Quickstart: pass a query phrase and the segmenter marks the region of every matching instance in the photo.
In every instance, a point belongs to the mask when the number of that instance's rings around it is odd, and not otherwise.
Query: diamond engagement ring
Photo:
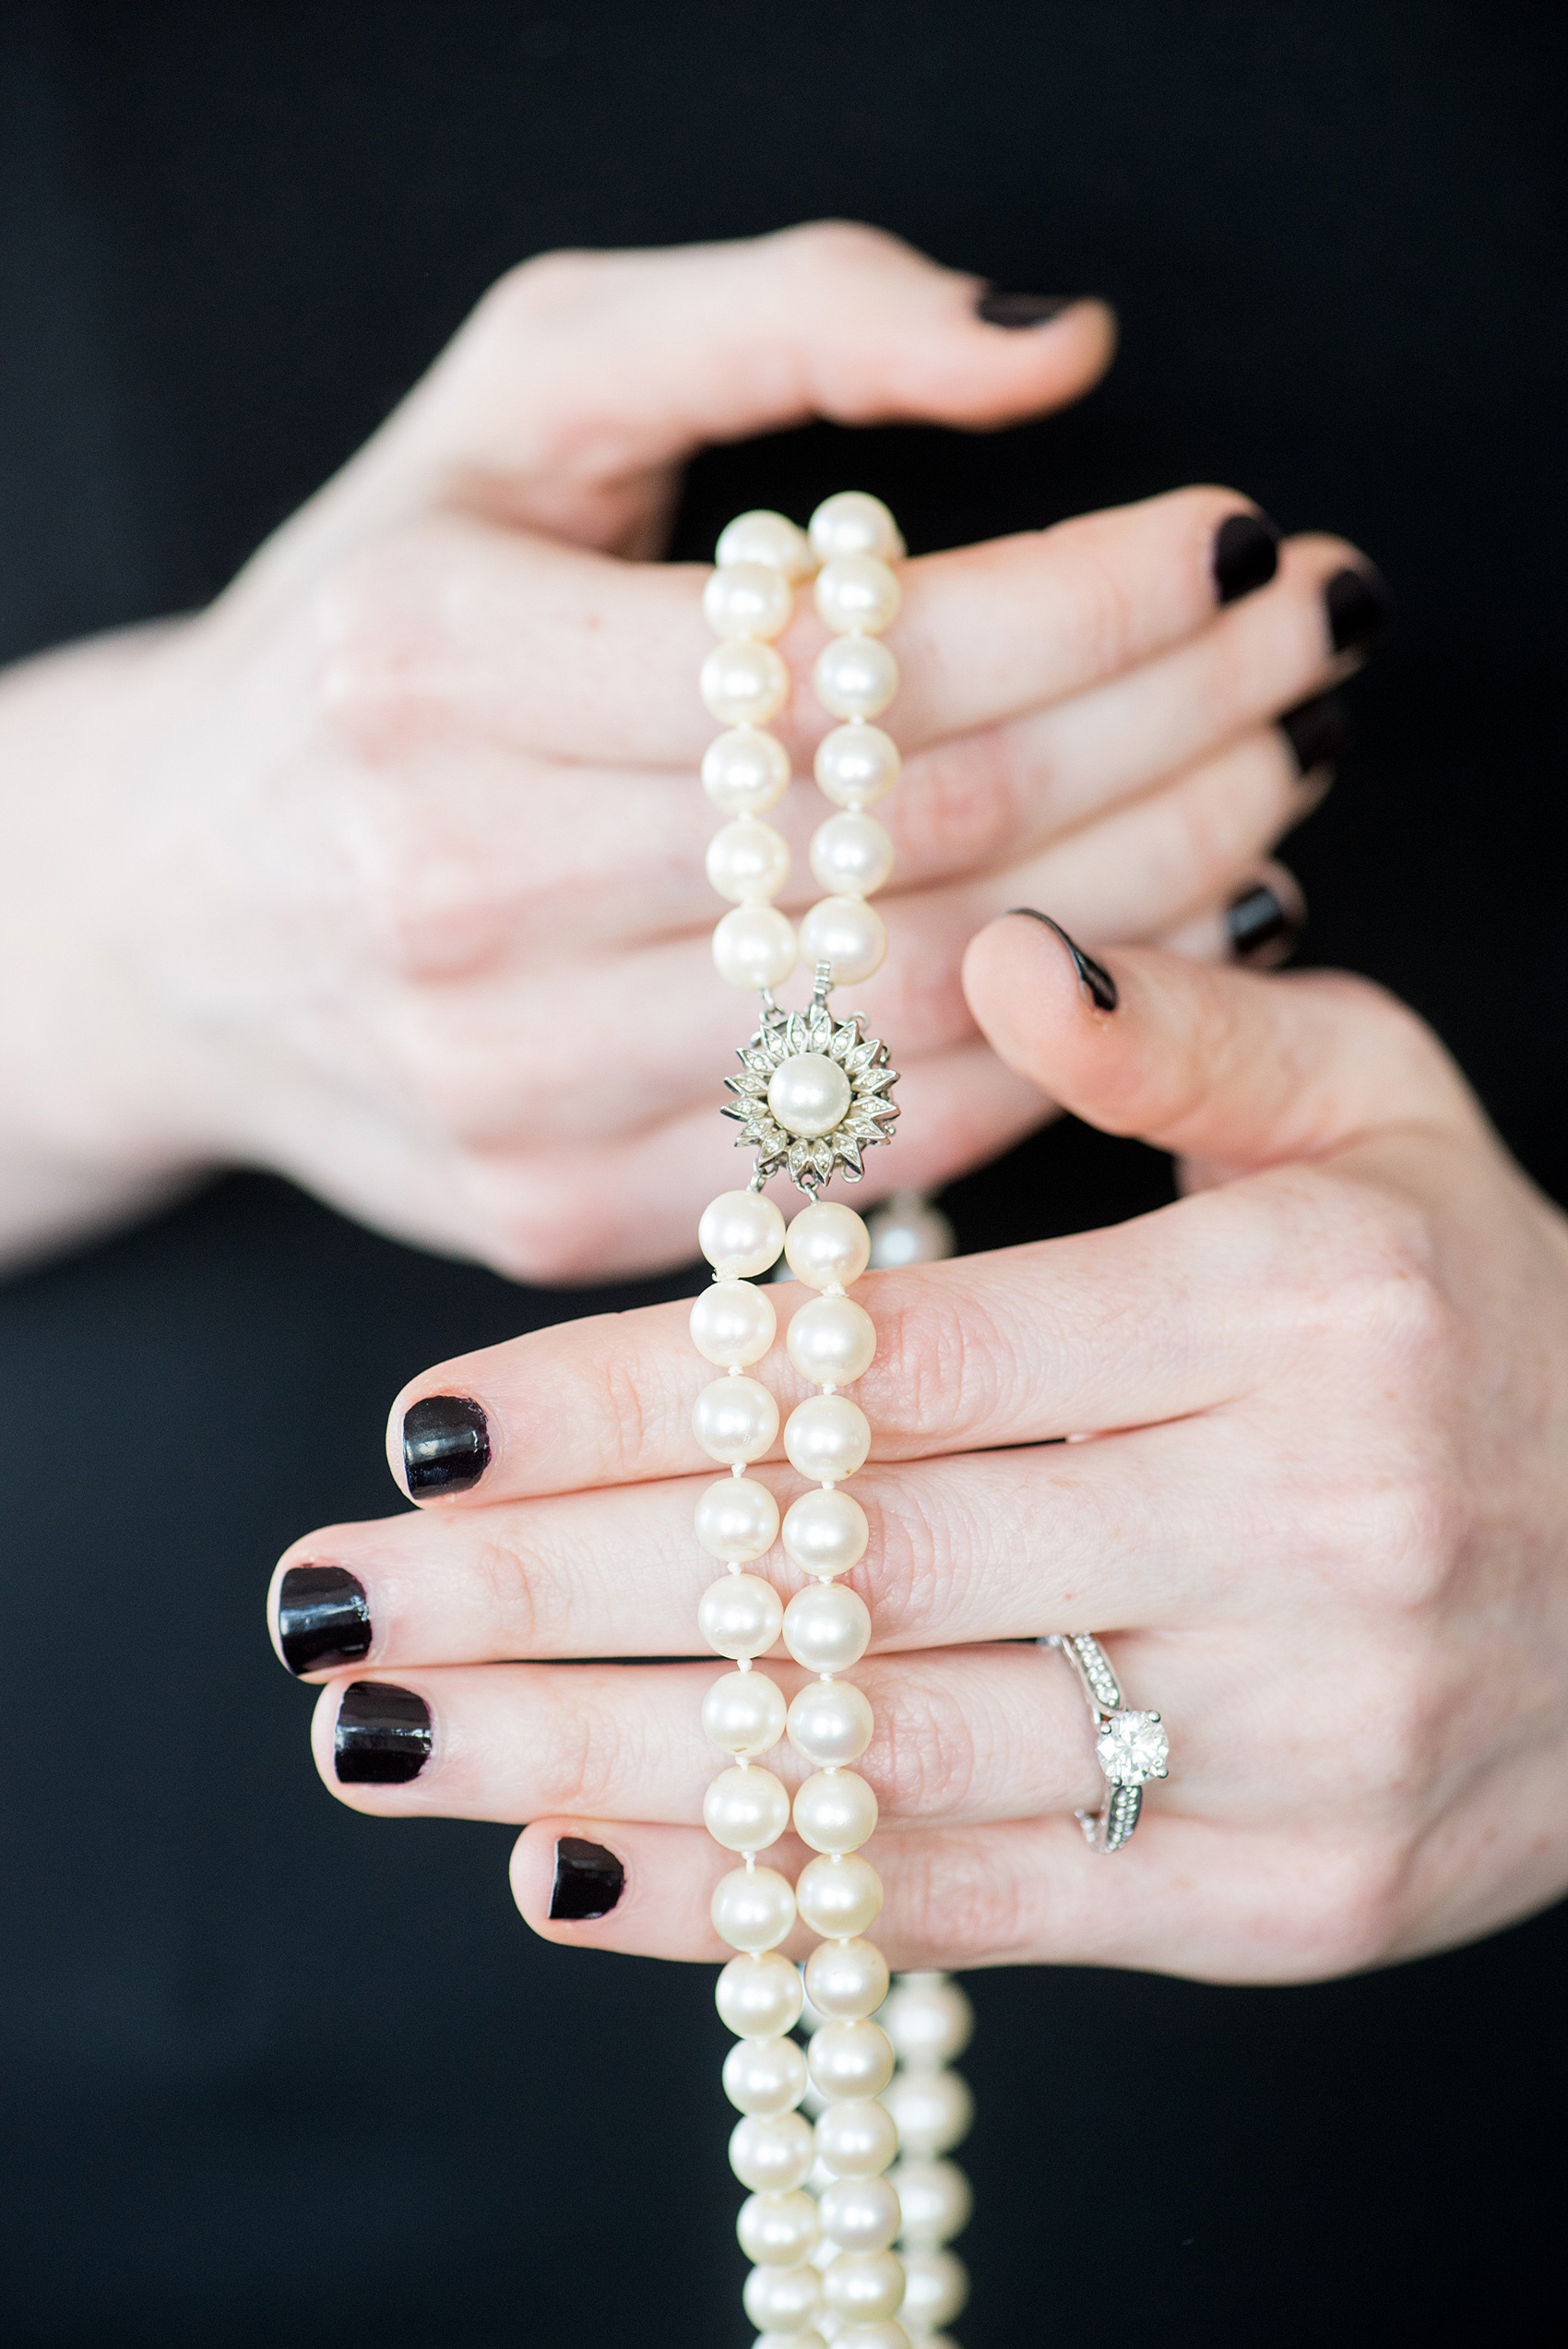
[[[1039,1645],[1058,1650],[1071,1665],[1086,1697],[1096,1730],[1096,1757],[1108,1783],[1106,1801],[1099,1811],[1075,1812],[1091,1850],[1114,1853],[1129,1841],[1140,1816],[1143,1786],[1151,1779],[1167,1777],[1170,1742],[1158,1712],[1126,1709],[1115,1673],[1099,1641],[1089,1634],[1053,1634],[1041,1637]]]

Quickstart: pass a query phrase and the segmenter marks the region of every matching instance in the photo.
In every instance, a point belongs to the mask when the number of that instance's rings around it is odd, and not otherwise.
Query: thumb
[[[976,310],[982,282],[933,263],[897,238],[867,226],[826,221],[742,242],[644,251],[553,253],[522,265],[493,288],[439,362],[350,470],[356,495],[450,504],[620,551],[651,507],[661,520],[669,471],[699,447],[824,417],[851,424],[905,419],[988,429],[1075,400],[1101,376],[1114,351],[1114,319],[1102,303],[1077,300],[1022,331],[986,322]]]
[[[1229,1174],[1329,1153],[1392,1128],[1420,1125],[1478,1137],[1488,1129],[1472,1093],[1431,1031],[1399,1002],[1370,984],[1338,973],[1259,974],[1133,948],[1092,961],[1046,916],[1018,912],[994,922],[970,943],[964,968],[965,988],[975,1017],[1003,1059],[1085,1121],[1110,1133],[1134,1136]]]

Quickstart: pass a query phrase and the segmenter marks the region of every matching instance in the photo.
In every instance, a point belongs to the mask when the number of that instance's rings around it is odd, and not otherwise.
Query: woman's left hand
[[[1415,1016],[1366,984],[1336,976],[1261,977],[1134,948],[1109,956],[1121,1006],[1097,1009],[1049,928],[1007,917],[975,940],[966,972],[972,1008],[1004,1057],[1090,1122],[1178,1151],[1191,1196],[1121,1227],[865,1281],[880,1353],[857,1391],[873,1426],[873,1457],[854,1488],[872,1518],[872,1548],[853,1579],[873,1613],[873,1649],[856,1671],[878,1719],[863,1769],[883,1809],[872,1853],[887,1890],[878,1937],[896,1965],[1091,1961],[1253,1982],[1336,1974],[1476,1937],[1550,1901],[1568,1884],[1568,1226],[1507,1158],[1451,1062]],[[701,1696],[721,1664],[557,1661],[692,1654],[697,1598],[716,1569],[691,1535],[693,1500],[713,1473],[690,1433],[691,1401],[710,1376],[677,1305],[557,1327],[433,1369],[398,1400],[463,1394],[483,1409],[491,1461],[472,1489],[385,1522],[330,1528],[294,1546],[279,1570],[294,1661],[334,1663],[315,1716],[315,1749],[327,1784],[359,1809],[527,1820],[512,1871],[523,1915],[554,1939],[698,1960],[726,1956],[707,1917],[713,1883],[733,1862],[700,1828],[703,1790],[722,1762],[700,1731]],[[1111,1865],[1089,1854],[1071,1814],[1102,1796],[1086,1708],[1059,1656],[1018,1641],[1073,1629],[1104,1634],[1130,1706],[1158,1709],[1170,1738],[1170,1779],[1149,1790],[1135,1837]],[[549,1921],[554,1845],[568,1831],[607,1847],[625,1867],[624,1893],[600,1920]],[[334,1751],[362,1757],[367,1742],[406,1783],[339,1783]],[[780,1347],[760,1369],[786,1406],[803,1392]],[[303,1565],[341,1570],[324,1586],[287,1581]],[[766,1662],[788,1691],[805,1676],[790,1662]],[[760,1472],[781,1494],[800,1484],[782,1465]],[[775,1287],[781,1322],[808,1293]]]

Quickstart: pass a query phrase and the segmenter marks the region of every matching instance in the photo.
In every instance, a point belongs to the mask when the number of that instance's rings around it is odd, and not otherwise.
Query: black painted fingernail
[[[1267,516],[1238,512],[1219,524],[1212,546],[1212,569],[1218,601],[1223,606],[1230,603],[1266,585],[1277,574],[1279,532]]]
[[[570,1836],[556,1840],[555,1865],[549,1913],[550,1919],[577,1921],[602,1917],[615,1907],[624,1888],[625,1871],[622,1862],[609,1850],[590,1841]]]
[[[424,1700],[411,1690],[378,1682],[351,1682],[342,1695],[334,1733],[334,1766],[337,1778],[342,1783],[405,1783],[420,1774],[432,1751],[431,1711]]]
[[[279,1589],[278,1615],[279,1646],[288,1667],[297,1675],[364,1658],[372,1643],[372,1629],[365,1591],[358,1578],[341,1567],[307,1565],[286,1569]]]
[[[1065,930],[1050,916],[1033,908],[1018,907],[1008,911],[1038,921],[1055,934],[1069,952],[1082,987],[1095,1008],[1106,1013],[1118,1008],[1119,998],[1117,987],[1110,972],[1077,945]]]
[[[1268,966],[1285,960],[1299,942],[1305,927],[1304,902],[1290,902],[1271,885],[1262,881],[1241,891],[1226,908],[1226,924],[1233,956],[1237,960]]]
[[[1385,635],[1394,614],[1393,598],[1378,573],[1347,567],[1328,578],[1323,592],[1332,646],[1336,651],[1369,649]]]
[[[1051,296],[991,290],[979,296],[975,304],[976,315],[985,323],[1011,330],[1027,329],[1051,322],[1083,297]]]
[[[1281,715],[1277,721],[1289,742],[1301,774],[1304,777],[1338,759],[1350,733],[1351,721],[1344,699],[1337,691],[1331,691],[1306,701]]]
[[[491,1448],[486,1416],[478,1403],[463,1396],[439,1395],[418,1401],[406,1412],[401,1427],[407,1485],[410,1496],[458,1493],[471,1489],[480,1480],[491,1461]]]

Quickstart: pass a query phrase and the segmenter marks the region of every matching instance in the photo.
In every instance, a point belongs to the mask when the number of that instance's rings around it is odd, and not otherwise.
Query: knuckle
[[[445,706],[441,683],[443,643],[439,593],[433,577],[432,550],[423,532],[398,532],[340,559],[313,590],[307,618],[314,658],[314,696],[322,728],[372,766],[383,764],[424,733]]]
[[[1394,1842],[1373,1836],[1316,1853],[1311,1865],[1296,1872],[1294,1896],[1285,1916],[1291,1971],[1300,1978],[1328,1978],[1361,1972],[1383,1961],[1397,1945],[1405,1902],[1408,1857]]]
[[[1043,1899],[1049,1872],[1000,1866],[991,1843],[951,1830],[897,1840],[895,1890],[899,1940],[921,1953],[942,1952],[944,1966],[1028,1957],[1036,1951],[1041,1937],[1036,1908]]]
[[[961,1705],[948,1690],[932,1687],[911,1687],[906,1681],[896,1702],[878,1712],[878,1734],[872,1756],[881,1803],[901,1818],[950,1816],[965,1807],[977,1779],[977,1741]]]
[[[944,1449],[952,1449],[970,1429],[995,1420],[1009,1383],[1014,1357],[1008,1336],[992,1326],[976,1294],[948,1284],[924,1282],[916,1301],[899,1304],[889,1298],[879,1318],[880,1353],[864,1384],[873,1398],[873,1419],[880,1406],[906,1437],[921,1442],[942,1437]]]

